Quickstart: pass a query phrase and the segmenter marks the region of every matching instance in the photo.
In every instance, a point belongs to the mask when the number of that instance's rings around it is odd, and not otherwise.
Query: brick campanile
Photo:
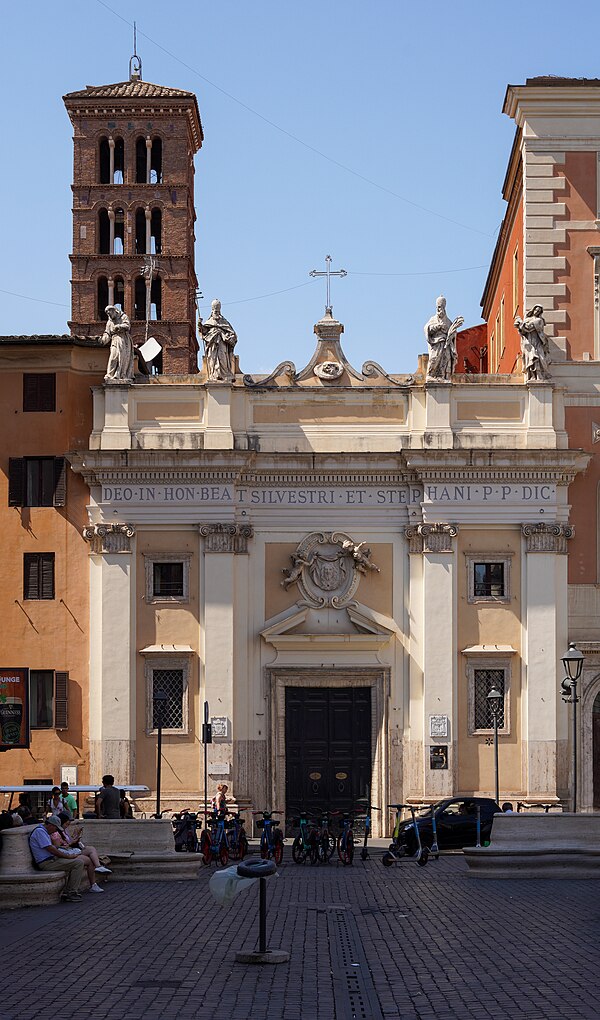
[[[155,366],[167,375],[196,373],[198,346],[195,321],[195,295],[197,284],[194,262],[194,155],[202,145],[203,133],[195,94],[146,82],[134,70],[129,81],[101,86],[90,86],[62,97],[74,128],[72,293],[72,313],[69,325],[72,334],[95,335],[103,333],[107,304],[119,305],[130,318],[134,342],[142,343],[146,334],[146,318],[149,313],[149,332],[163,348]]]

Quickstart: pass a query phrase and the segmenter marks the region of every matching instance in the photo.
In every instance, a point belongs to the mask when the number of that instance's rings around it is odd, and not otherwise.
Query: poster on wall
[[[0,749],[5,750],[17,748],[28,748],[30,743],[29,736],[29,668],[4,668],[0,667]]]

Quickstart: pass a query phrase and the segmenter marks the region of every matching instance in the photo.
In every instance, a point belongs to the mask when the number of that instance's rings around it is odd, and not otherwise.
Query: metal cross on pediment
[[[330,280],[332,276],[345,277],[348,272],[344,269],[337,271],[332,271],[331,268],[332,259],[330,255],[327,255],[325,260],[326,262],[326,271],[318,271],[314,269],[308,274],[312,277],[326,277],[326,313],[330,314],[332,313],[332,309],[330,293]]]

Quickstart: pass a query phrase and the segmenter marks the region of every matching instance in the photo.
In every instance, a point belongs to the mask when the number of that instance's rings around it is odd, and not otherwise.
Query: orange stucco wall
[[[565,412],[566,429],[569,435],[569,449],[581,449],[594,454],[584,474],[579,474],[569,488],[570,521],[575,527],[575,535],[569,543],[568,581],[572,584],[598,584],[597,558],[598,560],[597,537],[598,496],[600,481],[600,459],[597,446],[592,445],[592,422],[597,420],[599,409],[591,407],[566,407]]]
[[[89,615],[88,546],[82,537],[90,491],[80,477],[67,470],[67,506],[58,508],[50,507],[17,508],[8,506],[8,457],[47,455],[61,456],[70,450],[86,447],[91,427],[91,388],[102,378],[88,352],[31,348],[1,352],[0,395],[2,446],[0,453],[0,608],[2,623],[1,665],[69,671],[68,730],[32,729],[30,750],[9,750],[0,755],[0,782],[22,784],[24,779],[59,780],[61,765],[78,765],[80,782],[87,782]],[[55,552],[55,598],[51,600],[23,600],[23,555],[27,552]],[[51,371],[56,369],[56,412],[23,413],[23,371]],[[71,355],[80,363],[74,371]]]
[[[518,369],[518,359],[520,352],[520,337],[513,324],[515,315],[523,316],[523,201],[520,197],[501,266],[500,273],[491,306],[487,329],[488,355],[488,371],[493,374],[497,370],[501,373],[512,373]],[[504,353],[498,364],[498,351],[495,358],[491,349],[492,334],[497,344],[496,321],[504,295]],[[513,263],[514,253],[517,246],[519,257],[518,278],[517,283],[518,301],[515,307],[513,299]]]

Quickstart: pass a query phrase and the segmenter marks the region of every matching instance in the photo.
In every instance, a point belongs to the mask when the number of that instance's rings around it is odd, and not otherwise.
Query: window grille
[[[501,693],[502,697],[498,712],[498,728],[503,730],[505,723],[505,669],[493,669],[477,668],[473,671],[474,693],[474,730],[490,730],[494,728],[494,717],[488,698],[489,691],[494,687]]]
[[[505,593],[504,572],[504,562],[479,562],[474,564],[474,597],[504,597]]]
[[[184,593],[184,567],[183,562],[155,562],[153,565],[153,597],[158,598],[162,596],[179,597],[183,597]]]
[[[153,729],[157,729],[160,710],[154,700],[154,692],[161,690],[167,694],[167,700],[163,709],[162,724],[163,729],[177,729],[182,730],[184,726],[183,714],[184,676],[182,669],[154,669],[152,693],[153,697],[152,712],[152,723]]]

